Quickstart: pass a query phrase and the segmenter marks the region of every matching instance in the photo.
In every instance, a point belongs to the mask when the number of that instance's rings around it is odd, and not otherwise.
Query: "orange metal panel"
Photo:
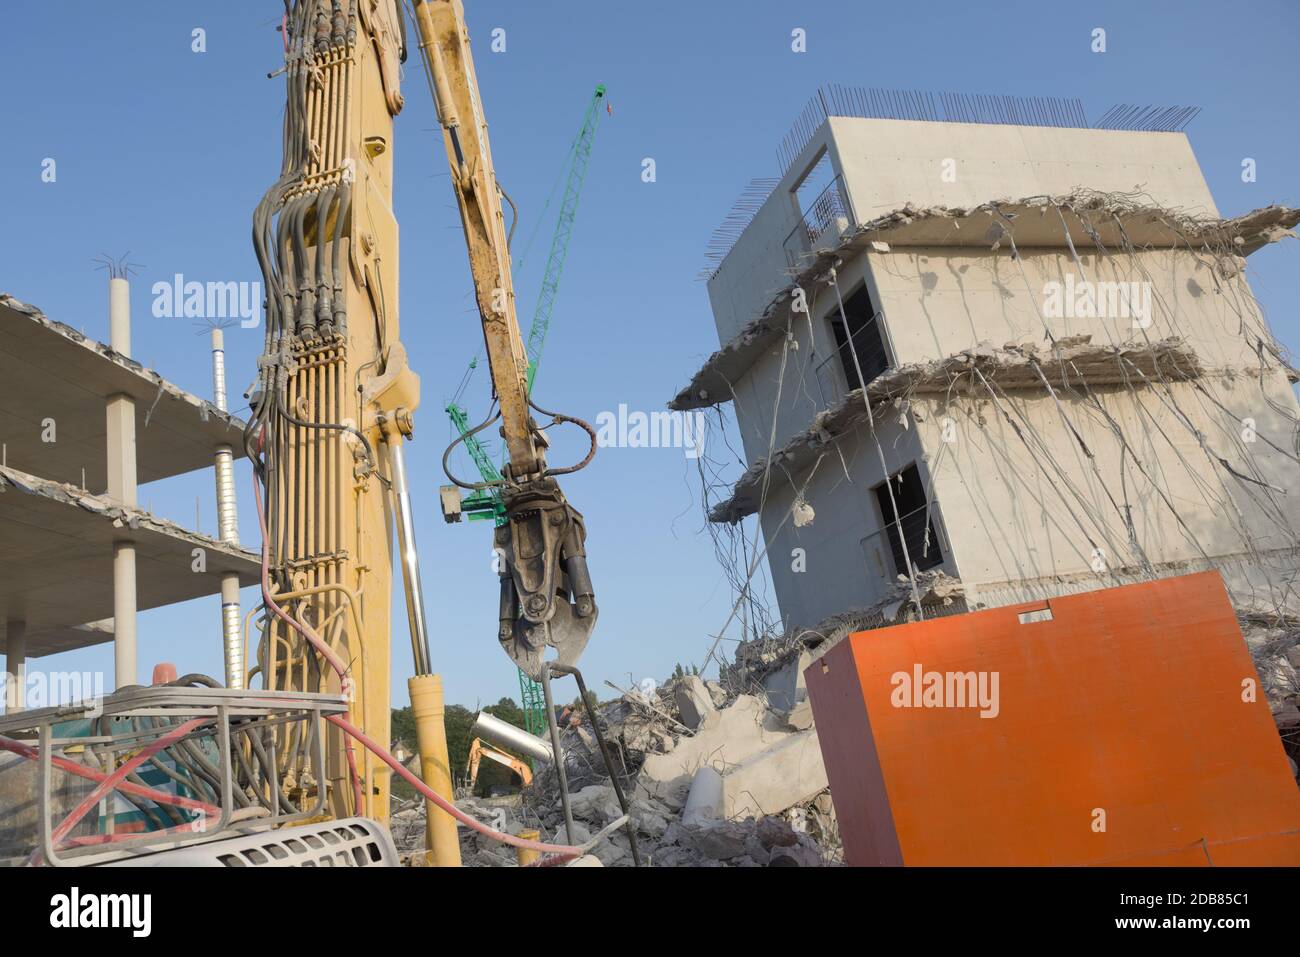
[[[855,634],[807,669],[807,683],[848,860],[855,864],[1010,865],[1297,863],[1300,849],[1300,797],[1219,574],[1209,572]]]

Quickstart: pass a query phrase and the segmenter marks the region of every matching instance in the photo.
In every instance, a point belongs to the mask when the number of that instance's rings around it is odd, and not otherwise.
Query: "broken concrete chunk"
[[[804,699],[786,714],[786,724],[792,731],[803,731],[813,726],[814,718],[810,700]]]
[[[573,817],[603,825],[621,816],[622,812],[612,785],[592,784],[570,795],[570,805]]]
[[[782,818],[768,815],[759,820],[756,829],[756,835],[759,841],[766,850],[771,851],[776,847],[789,847],[798,844],[798,836],[789,823]]]
[[[742,764],[724,776],[724,813],[729,817],[756,816],[779,813],[810,799],[829,786],[816,731],[811,729],[791,735],[749,758]]]
[[[695,849],[705,857],[714,860],[727,860],[745,855],[747,839],[749,835],[748,829],[738,822],[730,821],[720,821],[709,824],[694,831],[692,835],[692,843]]]
[[[722,776],[711,767],[705,766],[696,771],[691,783],[682,814],[682,823],[689,826],[696,826],[721,817],[724,803],[724,786]]]
[[[717,681],[711,680],[706,680],[705,685],[716,708],[720,708],[724,705],[727,699],[727,693],[721,684]]]
[[[711,697],[702,679],[695,675],[687,675],[676,682],[674,690],[675,703],[681,715],[681,722],[693,730],[697,729],[704,718],[716,710]]]
[[[729,708],[713,711],[702,720],[694,737],[682,737],[672,754],[647,754],[639,780],[639,787],[674,808],[683,808],[692,777],[699,768],[708,764],[721,772],[790,735],[783,727],[784,722],[778,715],[770,714],[762,700],[754,695],[740,695]]]

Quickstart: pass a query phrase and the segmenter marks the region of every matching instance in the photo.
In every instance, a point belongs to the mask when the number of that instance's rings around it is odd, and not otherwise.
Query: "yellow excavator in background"
[[[467,790],[472,795],[475,789],[482,759],[486,758],[503,766],[519,777],[522,786],[527,787],[532,783],[532,770],[526,762],[490,745],[484,743],[480,737],[472,740],[469,751],[467,769]]]

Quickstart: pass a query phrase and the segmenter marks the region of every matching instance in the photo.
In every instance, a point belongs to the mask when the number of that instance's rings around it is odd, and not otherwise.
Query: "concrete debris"
[[[699,768],[692,779],[682,814],[682,822],[688,825],[700,825],[707,821],[718,819],[723,815],[724,803],[724,785],[722,777],[713,767],[706,765]]]
[[[735,485],[729,498],[710,509],[710,522],[733,524],[757,511],[769,466],[778,469],[780,474],[796,475],[812,465],[819,455],[850,431],[868,425],[877,408],[889,402],[905,402],[916,396],[943,398],[958,394],[988,395],[986,381],[1002,391],[1031,390],[1066,390],[1085,382],[1092,387],[1127,383],[1144,378],[1181,381],[1199,378],[1207,373],[1184,340],[1174,337],[1152,342],[1143,340],[1114,345],[1094,345],[1089,334],[1059,339],[1047,348],[1036,342],[1009,343],[999,348],[985,342],[936,361],[908,364],[885,371],[864,388],[855,389],[834,405],[817,413],[807,429],[796,434],[768,459],[762,456],[751,464]]]
[[[675,701],[683,723],[692,730],[697,729],[702,721],[716,710],[713,700],[702,679],[694,675],[688,675],[676,682],[674,692]]]
[[[657,686],[647,683],[597,707],[596,713],[625,793],[642,863],[649,866],[819,866],[841,862],[842,852],[816,732],[806,696],[789,711],[771,707],[766,695],[738,694],[724,683],[687,675]],[[624,814],[584,715],[562,731],[575,843],[583,844]],[[555,770],[540,766],[532,785],[516,794],[499,798],[460,798],[456,806],[487,825],[511,833],[536,828],[545,842],[568,843]],[[460,827],[462,857],[466,866],[518,866],[514,849]],[[415,799],[394,812],[391,827],[400,852],[420,856],[424,841],[425,803]],[[631,849],[625,830],[619,826],[590,851],[605,866],[632,866]]]
[[[1064,196],[1040,196],[1011,200],[996,200],[972,208],[916,207],[909,204],[849,230],[836,247],[818,253],[798,271],[791,286],[777,293],[761,314],[706,360],[689,384],[668,403],[668,408],[680,411],[707,407],[732,400],[731,385],[750,368],[759,353],[784,334],[796,318],[794,290],[816,281],[836,261],[865,248],[881,254],[878,244],[892,249],[904,246],[946,245],[1009,249],[1013,240],[1018,249],[1093,248],[1099,242],[1106,249],[1172,247],[1200,249],[1216,258],[1216,269],[1226,278],[1240,271],[1239,258],[1294,234],[1293,229],[1300,221],[1300,210],[1275,204],[1232,218],[1205,218],[1151,204],[1143,195],[1079,190]]]
[[[1282,729],[1300,725],[1300,714],[1296,711],[1300,703],[1300,620],[1255,614],[1238,614],[1238,620],[1275,720]],[[1300,756],[1300,739],[1290,742],[1296,756]],[[1297,715],[1297,721],[1291,722],[1290,715]]]
[[[900,575],[891,585],[885,596],[870,606],[833,615],[809,628],[794,628],[780,635],[765,635],[743,641],[736,646],[733,660],[721,666],[721,683],[732,694],[756,694],[764,697],[769,706],[783,713],[785,720],[792,725],[800,721],[799,705],[807,699],[801,676],[809,664],[852,633],[906,622],[917,619],[910,580]],[[974,610],[967,602],[962,582],[937,569],[916,574],[916,589],[926,618]]]

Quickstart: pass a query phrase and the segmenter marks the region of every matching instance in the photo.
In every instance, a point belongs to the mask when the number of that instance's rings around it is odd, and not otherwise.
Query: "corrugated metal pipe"
[[[226,687],[233,689],[244,689],[246,673],[242,632],[238,574],[228,573],[221,577],[221,616],[225,666]],[[232,446],[223,445],[217,447],[214,458],[217,506],[218,538],[224,543],[238,546],[239,540]],[[221,328],[213,328],[211,333],[215,406],[222,412],[227,411],[227,398],[224,351],[224,336]]]

